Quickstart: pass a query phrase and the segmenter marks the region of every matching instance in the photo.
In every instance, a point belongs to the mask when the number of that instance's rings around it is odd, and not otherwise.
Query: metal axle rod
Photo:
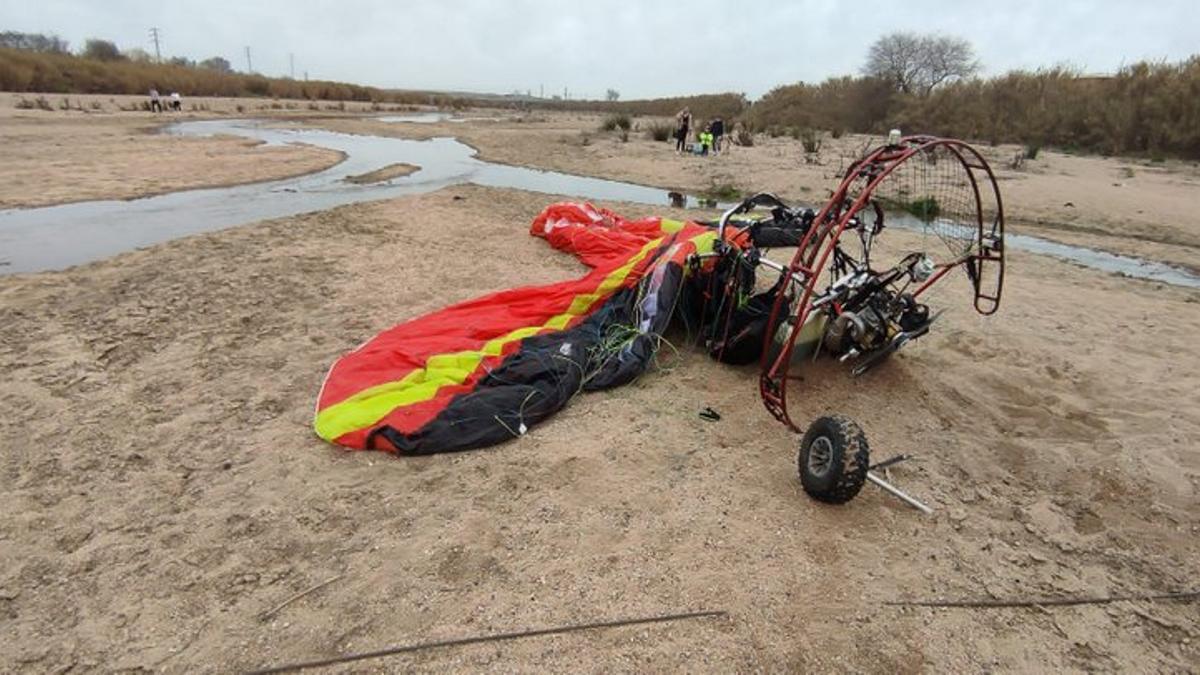
[[[931,515],[933,511],[930,507],[910,496],[889,483],[872,472],[868,471],[867,476],[867,480],[873,483],[894,496],[927,515]]]

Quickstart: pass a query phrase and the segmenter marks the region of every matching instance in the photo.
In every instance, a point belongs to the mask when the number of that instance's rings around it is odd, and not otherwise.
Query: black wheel
[[[864,433],[854,421],[842,416],[829,416],[817,419],[807,430],[801,443],[798,459],[798,468],[802,486],[809,495],[820,501],[837,504],[846,503],[858,494],[866,480],[869,463],[869,447]]]

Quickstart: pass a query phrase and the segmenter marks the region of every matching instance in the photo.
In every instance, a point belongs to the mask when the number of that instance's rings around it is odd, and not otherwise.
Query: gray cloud
[[[250,45],[255,70],[270,75],[287,75],[289,53],[295,53],[296,74],[386,87],[504,92],[529,90],[600,98],[609,86],[628,98],[738,90],[756,98],[777,85],[857,72],[870,42],[883,33],[898,30],[941,32],[965,37],[974,44],[987,73],[1068,63],[1089,72],[1111,72],[1122,64],[1144,59],[1178,60],[1189,56],[1200,44],[1200,23],[1191,0],[1165,0],[1153,2],[1013,1],[985,4],[943,0],[851,4],[826,0],[787,3],[758,0],[639,3],[609,1],[487,0],[344,0],[337,2],[290,0],[180,2],[39,0],[0,7],[0,29],[57,33],[79,47],[88,36],[115,40],[120,47],[152,50],[147,31],[151,25],[162,29],[164,54],[200,59],[218,55],[245,69],[244,47]]]

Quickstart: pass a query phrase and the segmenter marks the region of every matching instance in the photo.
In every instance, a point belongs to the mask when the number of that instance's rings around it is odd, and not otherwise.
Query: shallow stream
[[[489,163],[476,158],[474,149],[449,137],[422,141],[340,133],[316,129],[283,129],[255,120],[208,120],[184,122],[166,127],[165,133],[192,136],[227,134],[257,139],[269,144],[303,143],[344,152],[345,160],[328,169],[299,177],[230,187],[190,190],[133,200],[91,201],[39,208],[0,210],[0,274],[60,269],[199,232],[212,231],[261,220],[323,210],[347,204],[429,192],[453,185],[468,184],[515,189],[601,201],[622,201],[666,206],[672,203],[667,190],[603,179]],[[1007,246],[1065,259],[1089,268],[1200,289],[1200,277],[1170,265],[1073,246],[1025,235],[1007,234]],[[347,183],[345,177],[367,173],[399,162],[421,167],[415,173],[376,184]],[[450,121],[457,119],[438,113],[382,118],[399,123]],[[697,200],[687,197],[686,206],[698,206]]]

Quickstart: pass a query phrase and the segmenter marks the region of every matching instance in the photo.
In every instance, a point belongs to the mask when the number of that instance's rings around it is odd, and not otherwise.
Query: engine
[[[824,347],[834,355],[843,355],[852,350],[865,353],[885,347],[897,333],[917,331],[928,323],[928,307],[915,301],[910,294],[896,294],[884,287],[863,298],[857,309],[845,309],[837,314],[829,324],[824,337]]]
[[[924,255],[911,255],[896,267],[881,273],[861,268],[841,278],[825,294],[826,301],[821,307],[827,318],[821,342],[826,351],[844,360],[858,359],[854,372],[860,374],[898,349],[908,341],[924,335],[932,321],[928,308],[894,283],[905,277],[915,282],[928,278],[929,261]]]

